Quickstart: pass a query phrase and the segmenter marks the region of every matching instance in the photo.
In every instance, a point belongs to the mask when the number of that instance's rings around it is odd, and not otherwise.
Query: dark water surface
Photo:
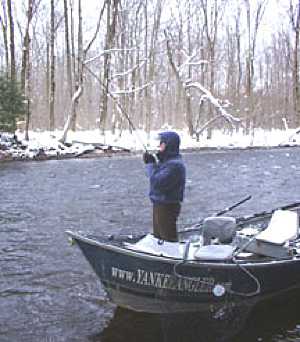
[[[96,233],[121,233],[151,231],[151,207],[146,195],[148,186],[142,162],[136,157],[109,158],[37,162],[0,163],[0,341],[58,341],[128,342],[223,341],[225,336],[231,341],[300,341],[300,312],[298,305],[300,296],[294,296],[256,309],[244,323],[242,313],[233,313],[231,321],[209,320],[199,316],[161,317],[154,315],[139,314],[117,308],[106,301],[105,293],[96,277],[78,249],[69,245],[65,233],[67,229]],[[188,172],[186,197],[180,221],[181,227],[202,217],[220,210],[251,194],[253,199],[234,211],[234,214],[249,214],[300,200],[300,148],[286,148],[282,149],[196,153],[184,155]],[[241,332],[234,338],[229,336],[241,328]]]

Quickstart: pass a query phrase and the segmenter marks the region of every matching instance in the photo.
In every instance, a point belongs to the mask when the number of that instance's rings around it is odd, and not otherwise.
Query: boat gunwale
[[[291,258],[279,259],[274,259],[267,261],[264,260],[260,261],[254,260],[252,261],[239,259],[234,262],[231,260],[227,260],[227,262],[218,261],[220,262],[205,260],[198,260],[194,259],[185,261],[181,258],[177,258],[160,255],[150,254],[152,253],[141,251],[137,251],[99,241],[95,239],[89,238],[73,231],[67,230],[66,233],[70,236],[76,240],[82,241],[89,244],[108,250],[134,257],[156,261],[162,261],[173,264],[179,263],[184,261],[185,265],[196,267],[202,266],[205,267],[213,267],[217,268],[221,266],[228,268],[235,268],[241,266],[255,267],[272,266],[288,263],[300,262],[300,255],[294,256],[289,257]]]

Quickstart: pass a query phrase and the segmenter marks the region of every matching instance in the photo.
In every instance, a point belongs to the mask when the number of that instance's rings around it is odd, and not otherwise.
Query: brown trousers
[[[180,212],[181,207],[180,203],[171,203],[169,204],[158,204],[160,205],[154,204],[153,207],[153,233],[156,238],[164,240],[173,242],[178,241],[176,225],[176,222]]]

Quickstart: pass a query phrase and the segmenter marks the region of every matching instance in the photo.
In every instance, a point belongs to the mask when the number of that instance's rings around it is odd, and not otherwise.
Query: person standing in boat
[[[180,212],[181,206],[184,196],[186,172],[185,166],[179,153],[180,139],[179,135],[175,132],[171,131],[167,131],[159,134],[159,150],[156,155],[158,160],[148,152],[143,153],[143,160],[146,165],[147,174],[150,180],[150,190],[149,195],[150,199],[153,204],[153,233],[156,238],[173,242],[178,241],[176,223]]]

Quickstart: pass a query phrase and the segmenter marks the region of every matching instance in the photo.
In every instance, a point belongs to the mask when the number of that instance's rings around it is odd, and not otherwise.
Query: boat
[[[179,232],[177,243],[156,239],[152,234],[108,236],[97,236],[85,233],[66,231],[71,240],[77,244],[99,278],[110,300],[118,306],[140,312],[164,314],[202,312],[210,311],[216,314],[226,307],[245,304],[252,307],[260,301],[300,288],[300,250],[299,219],[300,203],[293,203],[270,211],[239,217],[225,215],[226,210],[203,220]]]

